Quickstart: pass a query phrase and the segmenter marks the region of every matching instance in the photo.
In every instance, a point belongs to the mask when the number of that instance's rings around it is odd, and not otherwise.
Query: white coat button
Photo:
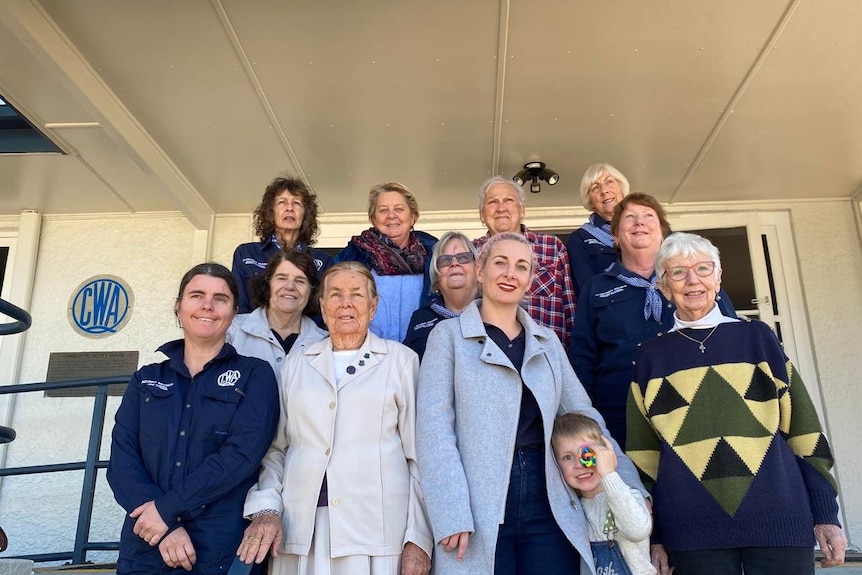
[[[332,409],[334,409],[336,405],[336,403],[334,402],[330,402],[329,404],[329,408]]]
[[[325,451],[326,456],[327,455],[330,455],[331,451],[330,447],[329,449],[328,447]]]
[[[337,499],[333,499],[332,501],[332,505],[337,507],[338,505],[339,507],[340,501]]]

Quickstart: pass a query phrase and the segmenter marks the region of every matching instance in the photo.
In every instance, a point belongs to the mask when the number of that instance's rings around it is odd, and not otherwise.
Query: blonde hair
[[[624,197],[628,195],[630,191],[630,185],[628,180],[620,171],[610,164],[604,163],[598,163],[590,166],[583,175],[580,186],[580,192],[583,206],[590,211],[594,211],[589,198],[589,191],[592,185],[598,181],[602,175],[606,173],[618,181]]]
[[[602,430],[598,423],[593,419],[585,415],[578,413],[567,413],[557,418],[554,423],[552,432],[551,441],[552,448],[556,449],[556,444],[560,439],[578,436],[585,436],[590,439],[599,442],[602,436]]]
[[[368,214],[369,220],[373,225],[374,219],[374,215],[379,197],[382,193],[389,192],[396,192],[402,195],[415,221],[419,220],[419,204],[413,192],[403,184],[396,182],[389,182],[374,186],[369,193]]]

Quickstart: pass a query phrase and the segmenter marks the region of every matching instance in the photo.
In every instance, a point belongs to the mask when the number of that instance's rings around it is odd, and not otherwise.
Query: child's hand
[[[610,443],[603,435],[600,439],[600,443],[593,446],[596,453],[596,471],[600,477],[604,477],[610,473],[614,472],[617,468],[617,457]]]

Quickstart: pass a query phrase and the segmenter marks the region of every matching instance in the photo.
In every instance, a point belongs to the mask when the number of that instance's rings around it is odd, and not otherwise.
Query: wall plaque
[[[73,292],[69,300],[68,319],[73,329],[81,335],[91,338],[102,338],[110,336],[122,329],[131,317],[134,299],[131,287],[119,277],[110,275],[98,275],[84,280]]]
[[[96,378],[122,375],[130,377],[138,368],[139,351],[107,351],[103,352],[50,352],[46,382],[53,382],[73,379]],[[93,396],[96,390],[96,386],[49,391],[44,394],[49,397],[76,397]],[[126,383],[108,386],[108,395],[121,396],[125,389]]]

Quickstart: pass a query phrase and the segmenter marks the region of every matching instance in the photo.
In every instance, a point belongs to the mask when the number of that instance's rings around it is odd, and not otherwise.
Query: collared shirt
[[[246,492],[256,482],[259,465],[274,436],[279,414],[278,388],[272,369],[262,360],[241,356],[229,343],[192,378],[184,365],[184,340],[176,340],[158,348],[170,359],[161,363],[144,366],[133,375],[116,415],[107,478],[117,500],[128,513],[145,502],[154,501],[157,510],[170,529],[185,527],[198,553],[195,573],[212,573],[229,567],[243,532],[242,507]],[[120,563],[137,567],[164,567],[159,551],[131,532],[135,521],[127,515],[120,541]]]
[[[522,225],[521,232],[530,243],[537,258],[536,274],[527,295],[521,305],[536,322],[554,331],[564,346],[568,346],[569,334],[574,324],[575,312],[575,300],[570,272],[568,254],[562,242],[554,235],[531,231]],[[486,243],[490,235],[474,239],[473,243],[478,250]]]
[[[251,302],[251,296],[249,282],[252,278],[263,273],[269,260],[282,249],[274,235],[265,241],[259,241],[241,244],[235,249],[232,262],[232,272],[237,281],[239,290],[239,313],[250,313],[255,307]],[[321,250],[315,249],[303,242],[298,242],[293,248],[298,251],[305,252],[312,256],[319,275],[332,264],[331,257]]]

